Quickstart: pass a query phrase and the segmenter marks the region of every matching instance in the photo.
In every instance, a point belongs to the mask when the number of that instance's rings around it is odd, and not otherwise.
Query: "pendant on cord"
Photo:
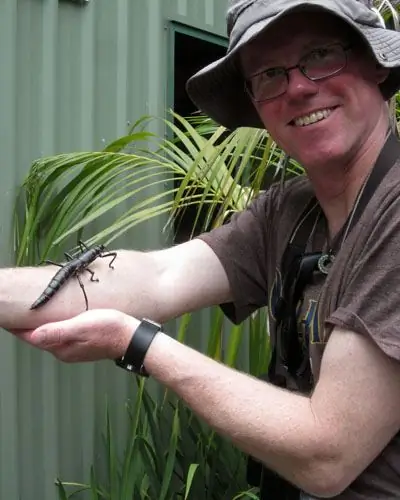
[[[330,253],[326,254],[324,254],[319,258],[318,263],[318,267],[321,273],[327,275],[330,267],[332,264],[334,260],[334,255]]]

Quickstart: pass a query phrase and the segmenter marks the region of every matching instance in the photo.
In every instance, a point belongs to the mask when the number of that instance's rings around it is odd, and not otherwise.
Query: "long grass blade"
[[[167,459],[165,466],[159,499],[162,500],[166,500],[171,487],[171,482],[176,461],[177,446],[179,433],[180,429],[179,422],[179,405],[177,405],[174,413],[172,429],[170,441],[168,450]]]
[[[189,494],[193,483],[194,477],[199,467],[199,464],[195,464],[194,463],[190,464],[188,472],[186,481],[185,490],[184,500],[186,500],[189,498]]]

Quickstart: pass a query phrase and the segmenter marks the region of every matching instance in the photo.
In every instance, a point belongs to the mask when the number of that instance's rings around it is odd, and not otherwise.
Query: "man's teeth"
[[[326,109],[317,111],[305,116],[295,119],[294,122],[295,126],[303,126],[315,123],[322,120],[326,118],[332,113],[333,109],[332,108],[328,108]]]

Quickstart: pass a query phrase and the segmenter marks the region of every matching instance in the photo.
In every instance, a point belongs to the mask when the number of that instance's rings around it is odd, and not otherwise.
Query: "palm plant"
[[[193,206],[206,211],[201,231],[223,223],[232,212],[243,209],[260,190],[266,177],[274,178],[280,170],[282,155],[265,130],[243,128],[230,133],[223,127],[217,126],[205,117],[197,117],[194,122],[172,113],[172,119],[163,122],[172,139],[163,139],[144,130],[151,118],[139,120],[127,136],[119,139],[98,152],[68,153],[40,159],[33,164],[19,194],[16,214],[15,233],[16,265],[33,264],[46,258],[55,258],[60,255],[59,246],[71,240],[72,234],[78,237],[94,223],[108,214],[115,214],[118,208],[129,202],[129,209],[124,211],[110,224],[86,240],[90,244],[101,242],[107,245],[139,224],[161,215],[168,215],[166,230],[171,230],[173,222],[185,208]],[[302,169],[292,161],[288,172],[299,173]],[[199,220],[199,211],[193,225]]]
[[[81,238],[84,231],[108,214],[112,214],[129,202],[130,208],[85,241],[89,244],[100,242],[109,244],[135,226],[161,215],[167,215],[166,231],[172,230],[174,222],[187,207],[195,206],[198,212],[206,207],[202,230],[221,224],[232,212],[243,209],[262,188],[267,175],[272,180],[281,169],[282,154],[264,130],[244,129],[231,133],[201,115],[189,120],[172,113],[172,120],[163,121],[172,138],[164,139],[146,131],[150,118],[139,120],[127,136],[119,139],[99,152],[64,154],[41,159],[34,163],[19,194],[15,228],[16,259],[18,265],[35,264],[44,259],[61,257],[61,247]],[[217,498],[257,498],[256,490],[246,491],[245,472],[245,457],[229,443],[199,421],[192,412],[168,395],[162,403],[154,402],[144,387],[137,394],[134,406],[129,405],[127,415],[130,420],[131,438],[121,461],[114,449],[112,422],[107,420],[105,441],[106,471],[93,467],[88,485],[75,485],[79,492],[70,484],[58,480],[59,499],[76,497],[90,490],[92,498],[125,500],[132,498],[195,498],[207,500]],[[207,355],[230,366],[248,371],[255,376],[266,372],[269,362],[268,330],[265,311],[260,311],[242,325],[227,327],[220,309],[211,309],[210,329],[208,336]],[[181,317],[177,339],[186,343],[186,331],[191,315]],[[293,173],[299,173],[299,167],[292,162]],[[248,351],[248,358],[244,364],[242,352]],[[172,437],[169,442],[160,438],[165,434]],[[243,343],[246,334],[247,346]]]

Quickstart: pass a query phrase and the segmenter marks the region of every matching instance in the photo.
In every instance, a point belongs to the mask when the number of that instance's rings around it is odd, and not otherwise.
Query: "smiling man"
[[[184,244],[165,250],[147,253],[119,250],[116,270],[110,271],[105,263],[95,261],[93,269],[101,279],[95,286],[86,280],[91,311],[81,313],[81,301],[74,283],[68,283],[45,307],[32,312],[28,308],[55,271],[52,267],[1,270],[0,277],[0,324],[25,341],[69,363],[116,358],[116,365],[142,375],[150,375],[176,392],[201,417],[254,458],[249,469],[252,482],[261,482],[261,499],[335,498],[342,500],[383,500],[400,498],[400,250],[400,143],[391,130],[387,100],[400,88],[400,34],[383,28],[379,17],[368,1],[230,0],[227,20],[230,43],[227,56],[194,75],[188,83],[189,94],[202,110],[230,129],[242,126],[265,127],[285,152],[303,165],[307,175],[271,187],[225,225]],[[218,363],[170,338],[157,323],[212,304],[220,304],[227,316],[237,324],[262,306],[268,306],[273,354],[267,381],[257,380]]]

